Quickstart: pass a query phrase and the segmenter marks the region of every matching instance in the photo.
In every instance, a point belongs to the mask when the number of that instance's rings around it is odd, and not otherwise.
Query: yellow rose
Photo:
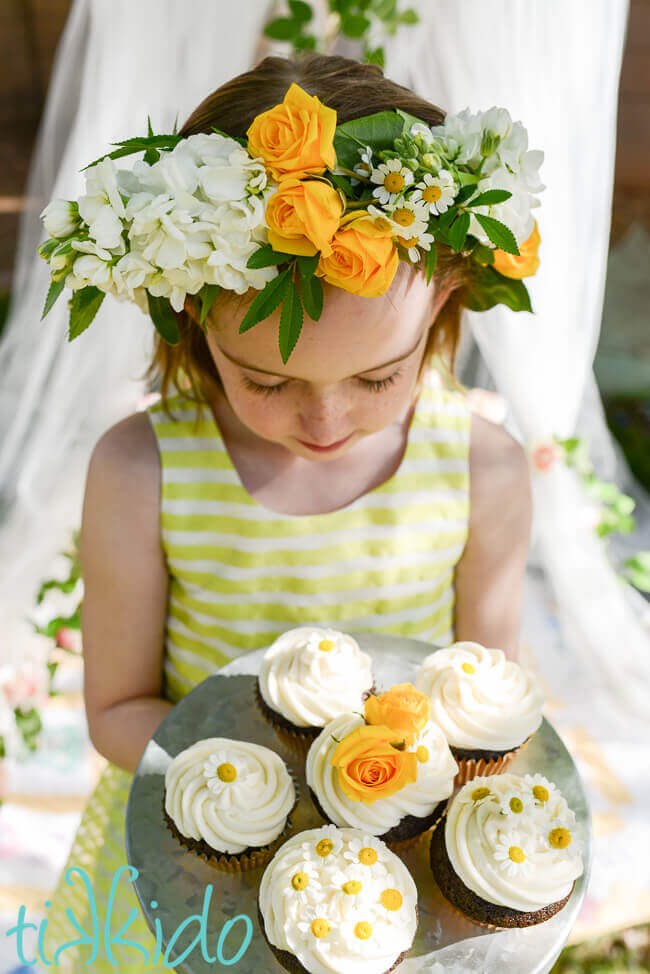
[[[409,746],[413,743],[416,735],[423,729],[430,717],[430,702],[428,697],[409,683],[405,683],[393,686],[389,691],[378,696],[370,694],[365,703],[365,719],[369,725],[384,725],[403,736]]]
[[[269,200],[266,211],[266,221],[269,227],[268,240],[275,251],[312,257],[319,251],[327,257],[332,253],[331,241],[338,227],[343,208],[341,197],[331,184],[322,180],[301,180],[292,177],[282,181],[276,193]]]
[[[316,273],[328,282],[353,294],[368,297],[380,296],[388,290],[397,270],[399,258],[393,240],[390,226],[381,229],[364,210],[346,213],[341,220],[339,228],[331,243],[332,251],[329,256],[321,256]]]
[[[247,131],[249,153],[254,157],[261,157],[274,178],[279,181],[291,176],[297,177],[309,174],[322,174],[326,168],[333,169],[336,163],[334,136],[337,120],[336,111],[323,105],[317,97],[310,95],[293,82],[286,94],[282,103],[256,117]]]
[[[338,781],[344,794],[351,800],[371,804],[378,799],[388,797],[408,784],[417,781],[417,759],[415,753],[397,749],[393,744],[402,742],[396,739],[394,730],[385,726],[364,725],[346,736],[338,745],[331,757],[330,762],[336,769]]]
[[[538,255],[538,250],[540,243],[540,235],[535,221],[533,230],[529,238],[519,247],[520,255],[516,256],[499,249],[494,250],[494,261],[493,266],[496,271],[509,278],[518,279],[533,275],[537,272],[540,262]]]

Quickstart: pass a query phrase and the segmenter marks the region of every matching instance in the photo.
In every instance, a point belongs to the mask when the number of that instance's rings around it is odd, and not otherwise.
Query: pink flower
[[[542,443],[532,450],[532,462],[535,469],[541,472],[545,472],[550,469],[557,459],[559,455],[559,449],[557,445],[553,443]]]
[[[5,677],[2,681],[2,688],[7,703],[12,709],[19,708],[24,712],[29,711],[32,707],[36,707],[43,702],[47,695],[48,679],[48,673],[45,665],[39,666],[31,660],[22,664],[21,668],[10,674],[5,670]]]
[[[77,653],[81,653],[81,634],[78,630],[67,627],[61,627],[56,634],[56,643],[57,647]]]

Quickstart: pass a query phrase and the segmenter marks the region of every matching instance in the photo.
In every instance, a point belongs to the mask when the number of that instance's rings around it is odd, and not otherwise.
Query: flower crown
[[[281,103],[255,117],[244,141],[215,130],[205,135],[154,135],[149,121],[148,136],[114,143],[119,148],[86,166],[86,193],[77,201],[53,200],[40,214],[50,238],[38,250],[52,270],[43,318],[66,286],[71,289],[69,341],[90,325],[106,294],[137,303],[151,318],[162,338],[172,345],[180,341],[175,313],[183,309],[187,295],[196,296],[201,327],[221,288],[242,294],[252,287],[258,291],[239,327],[241,334],[281,307],[279,346],[285,364],[300,334],[304,311],[316,322],[323,309],[322,279],[355,295],[373,297],[387,292],[401,259],[423,267],[428,285],[435,271],[438,242],[471,259],[472,274],[463,298],[465,306],[480,311],[502,302],[514,310],[532,310],[523,278],[537,272],[539,236],[530,210],[539,205],[541,151],[527,149],[527,131],[501,107],[470,115],[468,108],[433,128],[403,110],[383,111],[338,125],[336,112],[293,83]],[[117,169],[113,160],[142,151],[145,155],[129,169]]]

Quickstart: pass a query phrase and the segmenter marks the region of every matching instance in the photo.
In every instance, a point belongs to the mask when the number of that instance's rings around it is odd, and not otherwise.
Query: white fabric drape
[[[171,132],[176,115],[180,123],[209,92],[253,63],[269,0],[239,0],[235,8],[209,0],[75,0],[58,50],[26,193],[31,203],[21,222],[10,312],[0,350],[0,659],[9,658],[20,645],[20,655],[39,650],[24,617],[32,608],[36,589],[54,554],[68,545],[69,533],[78,526],[85,469],[91,448],[105,429],[134,410],[143,390],[141,376],[148,362],[153,332],[149,320],[134,306],[106,300],[92,328],[73,344],[66,341],[68,311],[63,296],[43,323],[40,318],[49,281],[48,267],[35,253],[45,235],[38,214],[52,197],[76,198],[84,189],[81,167],[108,150],[110,142],[145,132],[148,114],[156,132]]]

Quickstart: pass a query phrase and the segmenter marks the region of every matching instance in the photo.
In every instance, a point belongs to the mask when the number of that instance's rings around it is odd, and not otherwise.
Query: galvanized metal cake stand
[[[153,933],[161,929],[164,949],[173,933],[189,916],[203,912],[207,886],[212,886],[208,914],[207,957],[215,958],[220,933],[229,920],[244,913],[252,923],[252,941],[233,968],[239,974],[279,973],[283,970],[270,951],[259,929],[256,903],[262,868],[238,874],[222,873],[183,849],[174,839],[164,824],[162,812],[165,762],[199,739],[220,736],[252,741],[276,750],[295,773],[302,794],[293,816],[293,832],[322,826],[323,822],[314,809],[305,785],[304,762],[286,747],[255,706],[254,688],[263,650],[244,655],[198,685],[170,711],[146,749],[132,782],[126,817],[126,844],[128,860],[140,873],[134,885],[144,914]],[[450,908],[437,889],[428,864],[428,840],[422,840],[402,855],[419,889],[419,923],[414,945],[398,970],[403,974],[504,974],[547,974],[567,939],[584,897],[591,859],[591,841],[588,808],[582,784],[572,758],[549,723],[545,720],[527,748],[517,757],[510,770],[520,773],[540,772],[558,785],[577,817],[585,849],[585,869],[565,907],[550,920],[527,929],[494,932],[467,921]],[[412,681],[423,658],[433,650],[432,644],[382,635],[354,633],[361,647],[372,655],[377,686],[382,691],[399,682]],[[192,974],[206,974],[222,966],[218,960],[204,959],[199,944],[174,968]],[[222,956],[226,961],[235,955],[245,935],[245,922],[237,921],[222,945]],[[199,922],[193,922],[178,937],[169,959],[179,958],[196,937]]]

